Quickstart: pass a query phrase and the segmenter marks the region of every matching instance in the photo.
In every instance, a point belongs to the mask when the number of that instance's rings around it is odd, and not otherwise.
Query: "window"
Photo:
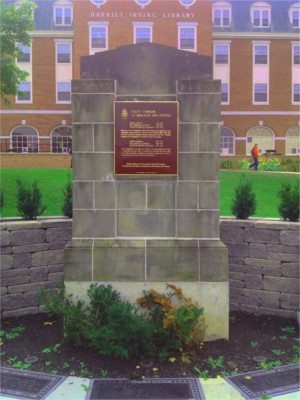
[[[296,126],[289,129],[286,135],[286,155],[300,155],[300,126]]]
[[[18,87],[18,90],[22,92],[17,95],[17,102],[30,102],[31,100],[31,82],[21,82]]]
[[[72,130],[70,127],[66,126],[62,126],[58,127],[52,132],[51,137],[51,148],[53,153],[69,153],[69,150],[72,149]]]
[[[19,153],[34,153],[38,152],[38,135],[36,130],[29,126],[23,125],[14,129],[11,136],[11,145],[12,149]]]
[[[144,7],[144,6],[149,4],[152,0],[135,0],[135,1],[137,4],[142,6],[143,9]]]
[[[235,152],[234,147],[235,140],[235,136],[232,130],[228,128],[225,127],[221,127],[220,136],[220,155],[234,155]]]
[[[187,7],[185,8],[190,8],[188,7],[194,4],[196,0],[179,0],[179,2],[183,5]]]
[[[263,126],[256,126],[258,127],[251,128],[248,132],[246,136],[247,136],[246,152],[247,155],[251,155],[251,150],[256,142],[258,145],[258,153],[261,154],[270,149],[274,149],[275,145],[274,134],[271,129],[268,128]]]
[[[294,83],[293,86],[293,103],[299,103],[300,101],[300,83]]]
[[[254,48],[254,64],[257,65],[264,64],[268,64],[268,46],[266,45],[255,45]]]
[[[267,103],[268,101],[268,84],[264,83],[255,83],[254,86],[254,103]]]
[[[215,64],[228,64],[229,62],[229,56],[228,58],[229,52],[229,46],[227,45],[215,45]]]
[[[57,63],[70,63],[71,61],[71,45],[69,44],[57,44]]]
[[[71,83],[69,82],[58,82],[57,85],[57,101],[60,102],[70,102],[71,100]]]
[[[229,3],[225,2],[218,2],[213,5],[213,23],[214,27],[229,27],[231,23],[231,6]]]
[[[228,83],[221,83],[221,102],[223,103],[227,103],[229,102],[228,87],[229,86]]]
[[[296,3],[292,5],[289,10],[289,14],[290,22],[293,28],[299,28],[300,26],[300,3]]]
[[[253,26],[253,27],[260,28],[266,28],[270,26],[271,18],[271,7],[269,4],[260,2],[254,4],[251,9],[251,19]]]
[[[106,2],[108,0],[92,0],[90,1],[98,7],[98,8]]]
[[[23,55],[19,56],[17,60],[18,63],[30,63],[31,61],[31,51],[30,47],[20,44],[18,44],[18,46],[19,50],[23,52]]]
[[[152,27],[150,26],[134,26],[134,43],[137,43],[152,42]]]
[[[55,25],[67,26],[65,25],[71,25],[72,21],[72,8],[70,7],[55,7],[54,11],[55,19],[54,17]]]
[[[90,34],[91,40],[91,49],[92,51],[96,51],[107,50],[108,45],[107,40],[107,26],[92,26],[90,31],[91,35]]]
[[[299,65],[300,63],[300,47],[299,45],[295,45],[294,47],[293,45],[293,64],[295,65]]]
[[[178,48],[182,50],[192,51],[196,51],[196,26],[179,26],[179,41]],[[180,23],[177,24],[180,25]]]

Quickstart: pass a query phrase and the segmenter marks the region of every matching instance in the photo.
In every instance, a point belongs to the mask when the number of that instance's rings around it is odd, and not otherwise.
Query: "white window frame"
[[[57,4],[54,6],[53,18],[55,27],[56,26],[71,26],[73,22],[73,8],[72,6],[68,6]],[[56,11],[57,9],[61,9],[62,11],[62,23],[60,24],[56,22]],[[66,23],[65,20],[65,10],[71,10],[70,23]]]
[[[298,126],[297,126],[290,128],[286,133],[286,139],[285,143],[286,145],[286,149],[285,151],[286,155],[291,155],[295,156],[295,155],[299,156],[300,155],[300,127]],[[298,132],[299,130],[299,138],[297,139],[296,140],[296,153],[288,153],[287,151],[289,142],[288,144],[288,141],[289,133],[294,130],[295,128]]]
[[[72,42],[68,41],[65,42],[61,41],[57,41],[56,43],[55,41],[56,51],[56,64],[61,65],[68,65],[72,64]],[[70,60],[66,62],[59,61],[58,58],[59,53],[58,52],[58,46],[60,46],[61,45],[68,45],[70,48]]]
[[[250,10],[252,26],[255,28],[269,28],[271,23],[271,5],[267,4],[269,3],[260,2],[256,2],[258,3],[254,3],[251,7],[251,12]],[[268,13],[268,25],[263,25],[263,11],[267,11]],[[257,11],[259,12],[259,25],[254,25],[254,12]]]
[[[291,6],[289,9],[289,17],[292,28],[296,28],[294,29],[300,28],[300,3],[296,3],[292,5]],[[298,13],[298,26],[294,26],[293,23],[293,13],[296,12]]]
[[[300,103],[300,98],[299,99],[299,101],[295,101],[294,96],[296,92],[295,91],[295,85],[298,85],[299,87],[299,97],[300,97],[300,86],[300,82],[293,82],[292,85],[292,104],[295,105],[299,105]]]
[[[71,82],[68,81],[64,82],[60,81],[62,82],[57,82],[56,85],[56,103],[59,104],[71,104]],[[58,91],[59,87],[59,84],[69,84],[70,86],[70,100],[59,100],[58,97],[59,89]]]
[[[195,52],[197,51],[197,29],[198,23],[183,23],[179,22],[177,23],[178,29],[178,48],[179,50]],[[194,47],[191,49],[182,49],[181,46],[181,30],[183,29],[193,29],[194,33]]]
[[[140,28],[148,28],[150,33],[150,37],[148,38],[150,39],[149,43],[152,43],[152,29],[153,23],[151,22],[133,22],[133,42],[135,44],[137,44],[136,39],[137,39],[136,34],[137,29]]]
[[[89,54],[91,55],[96,53],[99,52],[108,50],[108,30],[109,22],[88,22],[89,26],[89,50],[90,48]],[[93,28],[104,28],[105,30],[105,47],[103,48],[93,48],[92,45],[92,32]]]
[[[267,82],[253,82],[253,105],[268,105],[269,103],[269,83]],[[255,94],[258,92],[255,92],[255,85],[265,85],[267,86],[267,90],[266,92],[267,96],[267,100],[265,101],[255,101]]]
[[[214,64],[217,65],[229,65],[230,63],[230,45],[226,43],[214,43]],[[227,47],[227,62],[216,62],[217,57],[216,50],[216,49],[218,46]]]
[[[230,27],[231,25],[232,13],[232,9],[231,4],[230,4],[226,2],[218,2],[213,4],[212,13],[212,22],[214,27]],[[216,25],[215,22],[215,11],[220,11],[220,25]],[[224,11],[229,11],[229,24],[227,25],[224,24]]]
[[[296,67],[299,66],[300,68],[300,41],[299,44],[292,44],[292,65]],[[299,48],[299,63],[295,63],[295,48]]]
[[[37,129],[30,125],[18,125],[11,130],[10,135],[10,148],[14,148],[13,143],[14,145],[14,142],[13,137],[14,137],[13,133],[20,128],[28,127],[34,130],[36,134],[28,134],[20,132],[20,134],[14,136],[20,136],[22,137],[22,153],[37,153],[39,152],[39,135]],[[37,146],[37,152],[31,152],[27,150],[32,146],[32,138],[34,137],[36,136],[37,142],[36,140]],[[23,147],[23,138],[26,137],[27,143],[27,147]],[[18,145],[16,148],[19,149]],[[17,153],[21,153],[21,152],[19,152]]]
[[[269,65],[269,44],[263,43],[257,43],[253,44],[253,66],[264,66],[268,67]],[[265,63],[260,63],[256,62],[256,48],[258,48],[259,47],[266,47],[267,51],[266,58],[267,56],[267,62]]]
[[[221,104],[224,105],[229,105],[230,103],[230,99],[229,95],[230,91],[230,86],[229,82],[221,82]],[[223,101],[222,98],[222,85],[227,85],[227,101]]]
[[[220,156],[231,156],[235,155],[236,136],[233,130],[230,128],[226,126],[222,126],[220,129]],[[223,136],[221,136],[221,129],[224,128],[229,131],[231,131],[233,139],[233,153],[231,154],[226,154],[221,151],[224,148],[222,147],[221,146],[221,138],[225,137]],[[232,136],[227,136],[230,137]]]
[[[18,49],[20,45],[21,46],[28,48],[26,49],[29,49],[29,53],[30,59],[29,61],[19,61],[21,60],[17,58],[16,61],[17,64],[25,65],[23,64],[31,65],[32,63],[32,43],[31,41],[30,46],[26,46],[21,44],[22,43],[17,43]],[[25,52],[24,54],[26,54]]]
[[[26,82],[21,82],[20,85],[23,83],[26,83],[30,85],[30,100],[20,100],[18,97],[18,95],[16,95],[16,104],[32,104],[33,100],[32,99],[33,95],[32,97],[32,82],[30,81],[24,81]]]

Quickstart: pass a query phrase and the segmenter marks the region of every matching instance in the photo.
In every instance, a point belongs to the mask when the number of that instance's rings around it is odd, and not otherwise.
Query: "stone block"
[[[8,291],[7,287],[0,287],[0,295],[2,296],[7,293],[8,293]]]
[[[289,319],[295,319],[296,317],[296,312],[294,311],[278,309],[269,308],[265,307],[260,307],[259,311],[261,314],[268,315],[272,315],[281,317]]]
[[[241,305],[246,306],[259,306],[260,304],[260,299],[252,297],[246,297],[242,296],[241,298],[240,296],[240,301]]]
[[[115,182],[111,182],[107,181],[108,182],[95,182],[95,208],[100,209],[115,209],[115,205],[116,203],[115,199],[116,193],[116,189]]]
[[[19,277],[6,278],[1,280],[1,286],[6,286],[6,287],[14,285],[19,285],[24,284],[30,282],[30,280],[28,276],[17,276]]]
[[[8,231],[0,231],[0,239],[1,247],[9,246],[10,244],[10,236]]]
[[[64,253],[64,276],[66,281],[92,281],[92,248],[93,240],[73,240],[66,246]]]
[[[25,230],[12,231],[10,235],[11,243],[12,246],[29,245],[33,244],[42,243],[46,241],[46,233],[44,229],[23,229]]]
[[[150,209],[175,209],[175,183],[171,182],[155,183],[149,182],[147,185],[147,207]]]
[[[282,269],[281,267],[282,276],[285,277],[295,278],[299,278],[299,271],[300,267],[298,263],[282,263]]]
[[[219,238],[219,212],[214,210],[187,210],[181,211],[181,210],[177,212],[177,233],[178,237],[189,237],[208,238],[212,238],[214,239]]]
[[[202,94],[194,93],[184,94],[178,93],[179,109],[179,120],[182,122],[220,122],[220,94]]]
[[[299,232],[298,231],[282,230],[280,233],[280,243],[284,245],[293,246],[299,246],[300,238]]]
[[[0,231],[7,230],[7,223],[0,222]]]
[[[93,151],[94,143],[93,138],[94,140],[94,131],[93,124],[78,124],[74,123],[72,129],[72,138],[73,136],[72,150],[73,152],[78,151]]]
[[[284,262],[296,262],[300,259],[299,258],[298,254],[280,253],[267,253],[267,259],[272,260],[274,260]]]
[[[287,293],[295,294],[299,293],[299,281],[291,278],[280,277],[275,277],[265,276],[263,280],[263,288],[264,290],[275,291],[282,293],[282,292]]]
[[[113,152],[114,150],[114,124],[112,123],[105,123],[103,124],[95,124],[94,127],[94,151],[99,152]]]
[[[283,252],[289,253],[292,254],[299,254],[299,246],[283,246],[284,248]]]
[[[49,243],[49,250],[57,250],[64,249],[64,248],[66,244],[66,242],[56,242],[52,243]]]
[[[114,211],[106,210],[73,210],[74,221],[73,224],[73,238],[92,238],[111,237],[115,237],[115,215]]]
[[[248,313],[256,313],[258,310],[259,309],[258,306],[248,305],[242,305],[241,303],[240,307],[240,311]]]
[[[43,266],[41,267],[31,268],[30,273],[30,281],[33,282],[40,282],[47,281],[48,279],[48,268],[47,266]]]
[[[219,197],[220,195],[219,182],[199,182],[199,208],[202,209],[219,209]]]
[[[72,227],[72,219],[70,219],[66,217],[58,217],[56,218],[52,218],[48,220],[41,220],[41,228],[46,229],[56,227],[54,228],[61,227]]]
[[[5,318],[18,317],[25,315],[29,315],[36,314],[40,311],[39,310],[38,306],[34,307],[30,307],[18,309],[11,310],[7,311],[3,311],[2,315],[4,319]]]
[[[64,265],[62,264],[58,264],[56,265],[52,265],[48,266],[48,272],[50,273],[63,272],[63,269]]]
[[[16,293],[22,293],[34,291],[40,291],[40,290],[45,288],[46,289],[54,288],[56,285],[56,284],[57,283],[48,281],[46,282],[39,282],[23,284],[19,285],[11,286],[8,287],[8,292],[13,294]]]
[[[266,229],[244,228],[244,241],[246,242],[261,243],[270,243],[279,244],[279,237],[280,231],[276,230]]]
[[[198,205],[198,183],[194,182],[178,182],[177,185],[177,208],[180,209],[197,209]]]
[[[7,255],[12,253],[12,249],[11,246],[7,246],[5,247],[1,247],[0,250],[0,255]]]
[[[232,288],[230,284],[229,288],[229,292],[230,296],[243,296],[243,288],[233,287]]]
[[[116,97],[112,94],[106,94],[103,93],[99,94],[72,94],[72,107],[73,123],[80,122],[113,122],[113,103]]]
[[[234,242],[243,242],[243,229],[239,227],[223,226],[221,223],[220,230],[220,236],[221,240],[225,243]]]
[[[42,223],[39,221],[29,221],[22,220],[15,222],[11,222],[7,223],[7,230],[10,231],[28,230],[32,230],[39,229],[42,227]]]
[[[243,228],[253,228],[255,223],[253,220],[242,220],[236,219],[232,217],[220,217],[220,220],[221,226],[240,227]]]
[[[28,268],[22,268],[20,269],[12,269],[6,270],[1,272],[1,278],[11,278],[23,276],[28,276],[29,274],[30,269]]]
[[[184,181],[219,181],[219,153],[179,153],[179,180]]]
[[[281,292],[280,303],[281,308],[291,310],[299,310],[300,308],[300,302],[299,295],[296,294],[282,293]]]
[[[13,258],[11,254],[7,255],[1,255],[0,260],[0,267],[1,271],[4,271],[9,269],[12,268],[13,262]]]
[[[14,309],[23,308],[25,305],[24,299],[24,295],[20,293],[16,293],[18,294],[7,294],[1,297],[1,309],[5,311]]]
[[[178,148],[179,152],[194,152],[199,146],[199,137],[198,133],[199,129],[199,125],[196,123],[192,124],[186,123],[179,123],[179,141]]]
[[[145,209],[146,205],[146,184],[138,182],[120,182],[117,187],[117,209]]]
[[[127,243],[120,241],[112,241],[112,244],[107,243],[107,247],[105,247],[105,243],[101,243],[101,241],[95,241],[95,247],[93,253],[93,276],[95,281],[117,281],[121,282],[126,281],[145,281],[145,244],[143,243],[132,241],[126,241]]]
[[[170,210],[122,210],[117,212],[117,217],[118,221],[117,228],[117,236],[124,236],[130,237],[134,236],[139,237],[175,237],[175,212]]]
[[[237,280],[231,279],[229,279],[230,284],[230,288],[231,287],[243,288],[244,286],[244,281]]]
[[[13,267],[16,268],[22,268],[31,267],[32,263],[32,253],[17,253],[13,254]]]
[[[220,142],[220,130],[219,123],[214,124],[210,124],[200,123],[199,126],[199,151],[210,152],[219,152]]]
[[[253,289],[262,289],[263,287],[263,283],[262,276],[260,275],[249,274],[245,274],[245,280],[244,278],[245,286],[246,288]]]
[[[79,181],[75,181],[77,182],[73,182],[73,208],[76,209],[93,209],[94,207],[94,188],[93,190],[94,185],[93,182]]]
[[[265,259],[267,254],[266,250],[266,246],[265,244],[257,243],[250,243],[249,246],[249,256],[250,258]]]
[[[77,153],[75,158],[73,156],[73,180],[105,180],[112,177],[113,172],[114,168],[113,166],[114,164],[113,153],[90,153],[86,152],[84,153]]]
[[[49,244],[47,243],[41,243],[39,244],[27,245],[17,246],[13,246],[12,248],[12,252],[15,253],[27,253],[34,252],[45,251],[49,249]]]
[[[53,273],[49,273],[48,278],[49,281],[58,281],[60,282],[63,277],[63,272],[57,272]]]
[[[34,291],[30,292],[24,293],[24,307],[29,307],[38,306],[37,299],[38,301],[38,291]]]
[[[288,229],[288,227],[287,222],[281,221],[273,221],[263,220],[259,220],[255,222],[255,228],[260,229],[269,229],[273,230],[275,229],[277,230]]]
[[[228,281],[228,252],[226,247],[225,247],[220,240],[215,246],[209,247],[202,247],[200,241],[200,281],[217,282]]]
[[[60,227],[56,228],[50,228],[46,230],[46,237],[48,242],[66,242],[72,239],[72,227]]]
[[[244,257],[240,257],[232,255],[229,255],[229,263],[232,264],[244,265],[245,264],[244,262],[245,258]],[[228,245],[226,241],[222,240],[227,247],[228,247]]]
[[[281,270],[279,269],[274,268],[270,268],[266,267],[267,268],[263,268],[263,270],[262,274],[265,276],[269,276],[280,277],[281,275]]]
[[[112,79],[86,79],[86,76],[84,80],[72,80],[72,93],[95,93],[93,94],[100,93],[114,93],[115,91],[115,81]]]
[[[229,277],[230,281],[231,279],[235,280],[239,280],[243,281],[244,279],[244,273],[238,272],[229,272]]]
[[[267,246],[267,252],[281,252],[281,253],[285,251],[284,248],[286,247],[283,245],[276,244],[278,245],[270,244],[265,245]]]
[[[238,303],[230,302],[230,311],[240,311],[240,305]]]
[[[260,304],[262,308],[263,307],[275,309],[278,309],[279,307],[279,301],[274,301],[270,300],[262,299]]]
[[[226,245],[227,243],[228,252],[229,256],[240,257],[248,257],[248,244],[243,242],[227,242]]]
[[[34,267],[43,266],[47,266],[53,264],[58,264],[63,263],[64,257],[64,251],[62,250],[50,250],[43,252],[39,252],[33,253],[32,258],[32,266]]]
[[[244,296],[251,297],[259,298],[272,301],[278,301],[280,297],[280,295],[278,292],[274,292],[259,290],[249,289],[245,288],[243,292]]]
[[[281,268],[281,262],[279,261],[268,260],[252,258],[245,258],[245,264],[249,266],[260,267]]]

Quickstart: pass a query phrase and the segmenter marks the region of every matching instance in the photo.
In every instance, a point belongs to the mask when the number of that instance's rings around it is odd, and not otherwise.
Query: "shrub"
[[[231,209],[234,216],[239,219],[246,219],[250,216],[254,214],[256,209],[256,204],[255,193],[252,192],[252,183],[247,180],[244,173],[239,182],[239,183],[235,189],[235,197],[232,203]]]
[[[36,181],[32,182],[32,189],[28,182],[27,188],[24,183],[18,178],[16,181],[18,187],[17,196],[17,207],[19,214],[23,219],[27,220],[31,220],[35,219],[40,215],[46,210],[46,206],[42,206],[41,203],[42,196],[40,190]]]
[[[67,184],[66,184],[64,189],[62,189],[64,198],[63,201],[62,211],[65,217],[72,218],[72,183],[69,176],[69,178]]]
[[[284,220],[289,220],[294,222],[299,219],[299,203],[300,199],[299,190],[299,183],[294,184],[296,185],[292,189],[292,185],[288,183],[283,183],[277,195],[280,199],[280,203],[278,207],[278,211]]]
[[[232,159],[231,158],[224,160],[220,159],[220,168],[223,169],[236,169],[236,162]]]
[[[284,171],[300,172],[300,160],[299,158],[295,159],[287,158],[281,158],[280,162],[282,167],[283,167]]]
[[[0,213],[2,210],[3,205],[4,207],[4,198],[3,193],[1,187],[0,189]]]

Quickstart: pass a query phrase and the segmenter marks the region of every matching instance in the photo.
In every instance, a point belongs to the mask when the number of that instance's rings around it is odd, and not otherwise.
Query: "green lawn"
[[[59,216],[63,214],[61,210],[63,199],[62,191],[68,180],[68,174],[73,172],[69,169],[47,169],[30,168],[25,169],[1,169],[1,186],[4,197],[4,206],[2,210],[2,217],[17,217],[16,198],[17,189],[16,180],[18,176],[25,182],[30,182],[37,181],[43,196],[43,202],[47,207],[44,216]],[[280,218],[277,209],[279,202],[277,194],[283,182],[290,182],[293,186],[299,179],[299,174],[244,171],[222,170],[220,173],[220,215],[225,216],[231,216],[231,205],[234,194],[234,190],[237,185],[242,174],[245,173],[247,177],[253,184],[253,190],[256,194],[257,206],[255,217],[274,218]]]

